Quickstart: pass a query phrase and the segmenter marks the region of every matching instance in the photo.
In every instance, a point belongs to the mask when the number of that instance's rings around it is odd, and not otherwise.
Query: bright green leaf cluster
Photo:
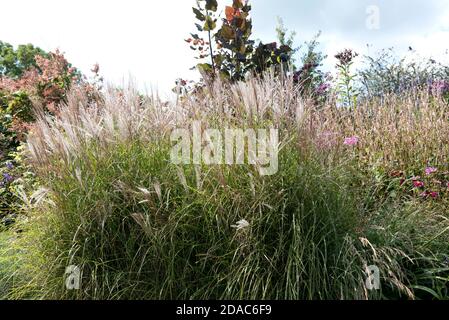
[[[15,51],[13,46],[7,43],[0,41],[0,76],[6,76],[12,78],[18,78],[28,69],[32,67],[37,67],[36,63],[35,56],[39,55],[45,57],[46,57],[46,53],[42,49],[35,47],[31,44],[23,45],[19,45]]]

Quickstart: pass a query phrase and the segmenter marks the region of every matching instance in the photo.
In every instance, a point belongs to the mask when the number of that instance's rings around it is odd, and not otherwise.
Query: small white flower
[[[236,225],[231,225],[231,227],[236,229],[237,231],[240,230],[247,228],[250,225],[248,221],[244,219],[241,220],[236,223]]]
[[[75,171],[75,176],[78,181],[82,187],[83,183],[81,174],[81,170],[78,168],[76,168]]]
[[[40,188],[31,195],[31,203],[37,205],[46,197],[49,192],[49,190],[45,188],[41,187],[43,188]]]
[[[162,202],[162,197],[161,186],[159,182],[157,180],[154,184],[154,188],[160,202]]]
[[[142,193],[146,195],[150,195],[151,194],[149,190],[145,188],[141,187],[137,189],[142,192]]]

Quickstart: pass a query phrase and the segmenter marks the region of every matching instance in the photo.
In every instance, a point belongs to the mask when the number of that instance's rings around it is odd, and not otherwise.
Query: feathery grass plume
[[[23,236],[15,242],[22,253],[16,274],[23,276],[16,281],[11,297],[102,299],[357,299],[419,297],[431,291],[447,297],[443,256],[447,253],[448,229],[447,197],[431,202],[400,194],[389,174],[393,170],[416,172],[431,163],[442,172],[448,171],[448,104],[425,93],[400,97],[392,95],[363,102],[357,109],[337,108],[334,97],[319,107],[310,99],[300,97],[291,79],[267,73],[263,78],[232,84],[215,81],[200,92],[173,103],[165,103],[156,98],[140,95],[132,85],[122,90],[110,87],[96,104],[91,104],[78,92],[72,92],[57,118],[40,118],[28,141],[29,160],[52,201],[34,205],[28,222],[22,222]],[[185,165],[178,168],[170,162],[170,131],[178,127],[187,128],[196,120],[202,120],[203,128],[278,128],[280,132],[279,173],[263,177],[251,165]],[[68,265],[77,265],[82,271],[81,290],[69,291],[61,284]],[[381,290],[372,292],[365,287],[366,269],[370,264],[380,268]],[[344,145],[344,137],[356,137],[359,143],[350,148]]]

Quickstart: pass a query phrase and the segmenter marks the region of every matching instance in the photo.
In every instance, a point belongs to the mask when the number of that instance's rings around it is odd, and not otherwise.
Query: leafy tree
[[[252,32],[252,21],[249,17],[251,6],[238,0],[234,0],[233,6],[227,6],[225,10],[226,18],[222,20],[223,22],[221,29],[217,33],[215,37],[217,44],[220,49],[219,53],[215,56],[221,75],[232,80],[242,80],[245,74],[250,70],[251,66],[249,58],[254,49],[254,41],[250,40]]]
[[[300,57],[301,67],[298,71],[294,73],[294,81],[300,88],[301,94],[314,98],[317,102],[325,100],[330,88],[330,82],[332,78],[329,73],[325,74],[321,69],[323,61],[328,57],[318,50],[319,44],[318,38],[319,38],[322,32],[318,32],[310,41],[304,41],[304,49]]]
[[[16,51],[11,44],[0,41],[0,76],[6,76],[12,78],[18,78],[23,75],[24,72],[32,67],[37,67],[35,57],[40,56],[47,57],[47,53],[38,47],[35,47],[31,44],[19,45]]]
[[[391,48],[386,50],[381,51],[373,57],[369,56],[365,56],[365,67],[359,71],[359,76],[361,80],[361,86],[360,90],[364,98],[377,97],[389,94],[398,94],[419,88],[423,88],[449,80],[449,67],[442,64],[432,59],[418,60],[413,57],[398,57]]]
[[[283,67],[282,71],[285,72],[288,70],[290,62],[291,54],[291,49],[289,46],[283,45],[278,48],[276,42],[268,44],[259,43],[259,44],[254,53],[252,59],[253,64],[252,66],[257,74],[262,74],[264,70],[265,70],[274,66],[281,66]]]
[[[213,70],[215,70],[215,64],[213,55],[212,38],[212,32],[216,27],[217,17],[216,19],[215,14],[218,8],[218,4],[216,0],[197,0],[197,7],[192,8],[194,14],[199,23],[195,23],[196,28],[200,32],[207,32],[207,39],[205,39],[198,34],[191,33],[192,38],[186,40],[190,45],[191,49],[198,52],[196,59],[203,59],[209,57],[211,62],[209,66]]]
[[[285,26],[282,18],[281,17],[277,17],[277,25],[276,30],[277,38],[281,46],[287,46],[291,48],[292,48],[292,50],[289,54],[289,60],[293,70],[296,70],[297,68],[295,64],[295,60],[294,55],[298,52],[299,48],[294,48],[294,39],[296,35],[296,31],[293,31],[289,33],[289,31]]]
[[[191,45],[191,49],[200,52],[196,59],[202,59],[210,57],[210,62],[201,63],[197,65],[204,78],[213,78],[218,74],[221,78],[233,81],[243,80],[248,73],[255,73],[260,74],[265,70],[273,66],[288,62],[291,56],[292,49],[287,45],[282,45],[278,48],[276,43],[265,44],[261,43],[255,48],[255,41],[250,39],[252,32],[252,21],[250,17],[251,6],[249,5],[249,1],[237,0],[233,0],[232,6],[225,6],[225,17],[221,19],[222,25],[215,33],[213,33],[217,26],[218,19],[216,15],[218,4],[216,0],[197,0],[197,6],[193,10],[195,18],[200,22],[195,24],[199,32],[207,32],[206,40],[198,34],[191,34],[192,38],[185,40]],[[215,51],[213,47],[212,40],[216,45]]]

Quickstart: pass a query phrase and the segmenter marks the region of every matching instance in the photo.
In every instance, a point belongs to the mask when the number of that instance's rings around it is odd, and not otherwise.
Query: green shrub
[[[360,91],[364,98],[380,97],[391,94],[405,94],[410,91],[414,91],[422,89],[426,89],[434,83],[445,80],[447,82],[449,78],[449,66],[440,63],[433,59],[425,59],[413,54],[409,54],[400,58],[394,53],[393,49],[381,50],[377,55],[365,57],[365,66],[358,72],[359,80],[358,84]]]

